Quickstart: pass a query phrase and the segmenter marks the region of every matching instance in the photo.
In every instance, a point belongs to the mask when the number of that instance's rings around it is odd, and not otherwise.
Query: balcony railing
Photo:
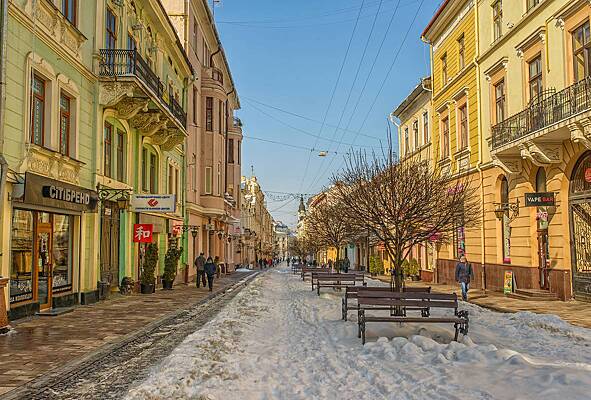
[[[144,83],[147,87],[151,89],[161,102],[166,105],[169,110],[179,121],[186,128],[186,114],[182,107],[171,94],[165,100],[164,93],[164,86],[157,75],[153,71],[137,50],[113,49],[100,49],[100,57],[99,73],[101,77],[127,77],[134,76]]]
[[[591,109],[591,77],[588,77],[558,92],[547,91],[531,102],[528,108],[510,117],[498,124],[492,127],[492,149],[495,150],[504,145],[524,137],[535,131],[545,128],[577,114]]]

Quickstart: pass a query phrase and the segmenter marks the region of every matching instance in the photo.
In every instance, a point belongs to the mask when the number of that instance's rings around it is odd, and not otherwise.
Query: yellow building
[[[482,162],[495,166],[486,179],[486,265],[494,269],[513,270],[518,288],[546,289],[564,299],[574,296],[580,299],[591,299],[591,148],[591,58],[590,19],[591,7],[588,1],[547,0],[511,1],[481,2],[478,7],[479,21],[482,136],[487,140]],[[555,206],[527,206],[526,197],[547,192],[546,200],[555,199]],[[494,209],[507,210],[498,221],[494,216]]]
[[[427,165],[429,169],[433,168],[432,140],[431,139],[432,109],[431,95],[432,91],[431,77],[422,78],[419,83],[391,114],[391,117],[397,125],[398,131],[399,154],[401,161],[409,159],[417,159]],[[422,270],[433,270],[434,262],[433,243],[427,243],[414,247],[411,252],[410,258],[417,260]],[[399,120],[397,124],[395,118]]]
[[[422,34],[422,39],[430,45],[431,52],[432,84],[432,158],[434,167],[444,174],[449,174],[460,182],[468,180],[468,184],[480,189],[483,178],[481,167],[483,142],[479,133],[479,90],[477,56],[478,51],[477,28],[477,9],[473,0],[446,0],[440,7]],[[453,282],[455,263],[460,255],[465,254],[477,270],[482,268],[484,251],[481,229],[464,229],[463,222],[460,217],[448,244],[439,249],[437,263],[437,279],[441,282]]]

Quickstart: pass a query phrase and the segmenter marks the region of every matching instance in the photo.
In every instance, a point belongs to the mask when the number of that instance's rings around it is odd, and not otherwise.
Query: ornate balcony
[[[186,114],[181,106],[171,93],[166,93],[164,85],[137,50],[111,49],[101,49],[100,53],[99,74],[101,82],[100,91],[100,102],[105,106],[116,110],[119,118],[128,120],[133,128],[138,129],[142,135],[152,137],[153,143],[159,145],[165,150],[169,150],[183,142],[186,134]]]
[[[490,145],[493,157],[497,163],[510,173],[517,172],[521,169],[520,162],[523,159],[531,160],[535,165],[546,165],[560,162],[561,156],[561,142],[570,139],[591,148],[591,76],[580,81],[558,92],[553,89],[547,90],[531,101],[527,108],[492,127]]]

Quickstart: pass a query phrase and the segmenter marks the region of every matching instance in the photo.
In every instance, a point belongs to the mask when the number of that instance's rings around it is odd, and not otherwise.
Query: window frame
[[[213,182],[213,168],[210,166],[206,166],[204,170],[205,174],[204,191],[205,195],[212,195],[213,193],[213,186],[212,188]]]
[[[125,134],[122,130],[116,128],[115,133],[116,139],[116,179],[120,182],[125,182],[126,180],[125,173],[126,175],[125,155],[126,151]]]
[[[234,153],[234,140],[233,138],[229,138],[228,141],[228,163],[230,164],[234,164],[235,160]]]
[[[110,178],[113,178],[112,173],[113,166],[112,161],[112,151],[113,133],[114,127],[110,122],[104,121],[103,134],[104,147],[103,152],[103,175]]]
[[[490,6],[492,7],[493,27],[493,41],[497,40],[503,36],[502,28],[503,20],[503,9],[502,0],[497,0]]]
[[[415,119],[413,122],[412,128],[413,130],[414,148],[417,149],[420,147],[420,141],[419,130],[418,119]]]
[[[585,41],[585,31],[591,32],[591,23],[588,17],[586,20],[581,23],[571,31],[572,43],[573,71],[573,75],[575,83],[591,75],[591,33],[589,38]],[[578,76],[577,61],[577,56],[582,54],[584,63],[583,68],[584,69],[582,78]],[[576,35],[578,31],[581,31],[583,42],[579,49],[577,49],[576,42]]]
[[[528,78],[528,93],[530,101],[542,94],[543,90],[543,70],[542,57],[541,53],[539,53],[527,62]],[[532,76],[532,67],[535,63],[539,63],[539,69],[537,73]],[[534,84],[537,88],[537,93],[534,97],[532,88],[534,87]]]
[[[445,52],[441,58],[441,73],[442,83],[444,87],[448,82],[448,69],[447,56],[447,52]]]
[[[59,152],[64,155],[69,157],[71,153],[70,150],[71,141],[72,115],[71,111],[72,105],[72,97],[63,91],[60,91],[59,110]],[[65,118],[67,122],[65,136],[66,142],[66,146],[64,151],[63,145],[64,135],[62,122]],[[62,101],[64,98],[67,102],[68,107],[66,111],[62,106]]]
[[[458,43],[458,60],[459,70],[461,71],[465,66],[465,36],[463,32],[460,37],[459,37],[457,41]]]
[[[428,144],[430,142],[429,121],[429,113],[426,111],[422,113],[423,119],[423,134],[424,144]]]
[[[47,81],[45,78],[33,71],[33,77],[31,83],[31,135],[30,139],[32,143],[45,148],[46,140],[45,142],[46,119],[47,115],[46,110]],[[35,111],[37,108],[35,107],[36,101],[39,101],[41,113],[41,127],[40,144],[36,140],[35,121],[37,115]],[[41,82],[43,90],[42,95],[35,92],[35,82]]]
[[[213,118],[213,97],[207,95],[206,100],[206,104],[205,127],[207,132],[213,132],[213,127],[214,123]]]
[[[465,149],[469,147],[469,137],[468,114],[468,107],[467,102],[462,104],[462,105],[458,107],[458,124],[459,144],[460,142],[459,150]]]
[[[141,170],[142,176],[141,180],[142,187],[142,191],[147,192],[149,187],[148,184],[148,153],[149,153],[147,148],[143,147],[142,150],[142,161]]]
[[[506,97],[505,82],[505,78],[502,78],[493,85],[495,106],[495,114],[494,112],[495,120],[495,124],[498,124],[504,121],[506,116]],[[501,89],[501,96],[499,96],[499,86]],[[499,113],[500,115],[501,118],[499,118]]]
[[[105,20],[105,37],[104,37],[106,49],[116,49],[117,45],[118,35],[118,26],[117,15],[110,7],[106,7]]]
[[[149,191],[152,195],[158,193],[157,175],[158,167],[157,169],[158,161],[157,156],[154,152],[148,151],[149,157]]]
[[[540,4],[541,0],[527,0],[526,3],[526,12],[528,12],[535,7]]]
[[[442,138],[441,154],[441,158],[446,159],[450,157],[450,119],[448,114],[441,121],[442,125],[441,140]]]
[[[405,127],[404,130],[404,155],[407,156],[410,152],[410,142],[409,131],[408,127]]]
[[[78,10],[78,1],[76,0],[62,0],[62,14],[73,26],[77,26]],[[71,17],[70,13],[70,8],[73,14]],[[71,8],[67,6],[72,5]]]

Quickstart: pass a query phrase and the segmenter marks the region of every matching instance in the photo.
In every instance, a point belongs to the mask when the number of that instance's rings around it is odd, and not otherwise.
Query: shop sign
[[[133,242],[140,243],[151,243],[153,236],[153,224],[134,224],[134,231]]]
[[[39,205],[82,212],[97,212],[98,195],[95,191],[73,185],[34,174],[27,172],[25,179],[25,185],[24,202],[30,204]]]
[[[504,294],[509,294],[513,292],[514,282],[513,276],[513,272],[511,271],[505,271],[504,278]]]
[[[537,193],[525,193],[525,207],[536,207],[555,206],[555,194],[552,192],[541,192]]]
[[[591,167],[586,169],[584,173],[584,177],[586,182],[591,183]]]
[[[155,194],[145,195],[136,194],[131,196],[130,204],[133,211],[136,212],[145,212],[168,213],[174,213],[176,210],[176,195],[172,194],[154,195]]]

